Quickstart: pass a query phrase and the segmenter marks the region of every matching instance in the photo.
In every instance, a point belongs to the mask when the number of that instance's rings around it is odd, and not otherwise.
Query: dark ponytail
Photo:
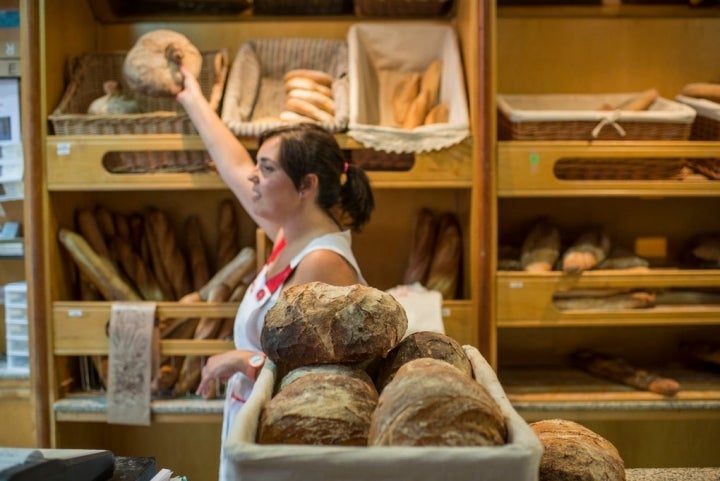
[[[358,166],[349,164],[333,134],[319,125],[311,123],[287,124],[264,132],[260,135],[258,147],[270,138],[277,137],[281,139],[279,161],[283,169],[291,179],[298,191],[305,176],[312,173],[318,177],[319,189],[317,203],[343,228],[358,231],[370,220],[371,213],[374,208],[374,199],[369,180],[365,172]]]

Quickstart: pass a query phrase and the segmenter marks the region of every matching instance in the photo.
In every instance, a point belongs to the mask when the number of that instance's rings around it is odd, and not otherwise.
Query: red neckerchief
[[[265,286],[256,293],[256,297],[258,301],[262,300],[266,295],[271,296],[285,281],[289,277],[293,270],[289,263],[284,269],[272,277],[270,278],[266,278]],[[285,246],[286,242],[284,236],[274,247],[265,265],[267,265],[273,262],[277,257]]]

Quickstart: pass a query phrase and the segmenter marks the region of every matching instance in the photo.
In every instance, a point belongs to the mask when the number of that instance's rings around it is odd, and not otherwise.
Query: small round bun
[[[164,97],[172,97],[178,94],[183,88],[183,75],[179,68],[182,64],[195,78],[199,77],[202,65],[202,56],[196,47],[183,35],[175,31],[159,29],[149,32],[140,37],[131,50],[127,53],[123,66],[123,74],[128,85],[132,89],[149,96]]]

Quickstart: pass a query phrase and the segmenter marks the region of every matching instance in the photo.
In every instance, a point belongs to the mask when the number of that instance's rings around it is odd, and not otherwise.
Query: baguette
[[[211,292],[218,284],[224,284],[231,292],[239,284],[244,277],[254,269],[256,260],[254,248],[244,247],[233,260],[218,271],[208,282],[208,283],[197,291],[200,300],[207,301]]]
[[[405,120],[402,125],[403,128],[407,130],[411,130],[418,126],[423,125],[426,116],[431,106],[430,99],[431,94],[425,90],[421,90],[417,97],[412,102],[409,107]]]
[[[431,263],[437,235],[437,221],[435,216],[431,210],[423,207],[418,213],[416,218],[412,240],[410,245],[408,263],[403,279],[403,284],[412,284],[416,282],[425,284],[429,267]]]
[[[560,237],[559,230],[551,223],[547,219],[542,219],[536,222],[524,240],[521,248],[520,263],[523,270],[530,272],[544,272],[551,271],[559,257],[560,249]]]
[[[453,213],[446,213],[441,215],[438,221],[436,247],[428,271],[426,285],[427,289],[440,291],[444,300],[455,299],[458,287],[462,253],[462,241],[459,224]]]
[[[610,251],[611,245],[609,237],[600,228],[593,228],[583,233],[563,255],[562,264],[562,270],[566,273],[576,274],[596,267],[606,260]]]
[[[443,64],[440,60],[433,60],[423,74],[421,81],[420,90],[428,93],[428,108],[431,108],[438,103]]]
[[[693,82],[695,83],[690,83],[684,86],[680,93],[685,96],[697,98],[703,98],[715,102],[720,102],[720,83],[702,82]]]
[[[117,258],[119,264],[126,276],[133,284],[141,296],[145,300],[161,301],[165,300],[162,290],[154,277],[148,268],[139,257],[132,249],[130,240],[117,236],[111,240],[111,246]]]
[[[230,317],[228,318],[224,318],[221,326],[216,337],[219,339],[232,339],[233,334],[235,318]],[[229,297],[228,302],[240,302],[242,299],[247,289],[248,285],[242,281],[233,291]]]
[[[293,69],[286,72],[283,78],[286,82],[295,78],[304,78],[309,79],[321,85],[328,87],[332,87],[333,78],[328,72],[315,69]]]
[[[621,107],[621,110],[630,111],[638,111],[647,110],[654,102],[659,96],[658,90],[654,88],[643,91],[637,96],[629,103]]]
[[[206,284],[210,278],[210,268],[201,231],[198,217],[194,215],[190,215],[186,220],[184,228],[185,232],[186,247],[188,252],[189,266],[193,289],[196,291]]]
[[[83,237],[98,256],[111,260],[113,260],[104,235],[98,223],[97,217],[90,209],[79,209],[76,213],[75,218],[78,229],[78,233]]]
[[[447,105],[443,103],[439,103],[432,107],[427,114],[424,120],[425,125],[441,123],[447,123],[449,119],[449,111]]]
[[[179,245],[177,237],[174,231],[169,218],[164,212],[158,209],[150,209],[148,212],[146,226],[151,234],[150,241],[155,244],[155,251],[159,256],[159,270],[163,271],[166,278],[171,288],[173,299],[178,299],[192,290],[187,264],[187,260]]]
[[[225,199],[219,203],[218,216],[218,240],[217,267],[221,268],[231,261],[239,253],[238,226],[238,222],[236,213],[233,202],[229,199]]]
[[[405,75],[398,83],[394,90],[392,99],[393,117],[395,121],[398,125],[403,125],[408,113],[410,106],[419,93],[421,76],[418,72],[410,72]]]
[[[59,240],[69,253],[82,274],[98,289],[105,299],[110,301],[117,300],[129,301],[142,300],[141,296],[120,275],[116,269],[107,259],[100,257],[80,234],[66,229],[61,228],[58,234]]]
[[[576,367],[589,373],[609,380],[627,385],[639,390],[644,390],[667,396],[674,396],[680,389],[680,385],[676,380],[664,377],[646,370],[637,368],[624,359],[589,350],[581,350],[572,354],[571,361]]]

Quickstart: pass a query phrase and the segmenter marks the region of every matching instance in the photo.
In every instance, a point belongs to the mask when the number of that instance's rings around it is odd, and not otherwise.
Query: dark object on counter
[[[589,350],[581,350],[572,354],[571,361],[574,366],[591,374],[638,389],[652,392],[666,396],[674,396],[680,389],[680,384],[676,381],[634,366],[625,359]]]
[[[110,480],[115,466],[115,460],[112,452],[105,450],[64,449],[36,449],[14,448],[0,448],[0,481],[103,481]]]

